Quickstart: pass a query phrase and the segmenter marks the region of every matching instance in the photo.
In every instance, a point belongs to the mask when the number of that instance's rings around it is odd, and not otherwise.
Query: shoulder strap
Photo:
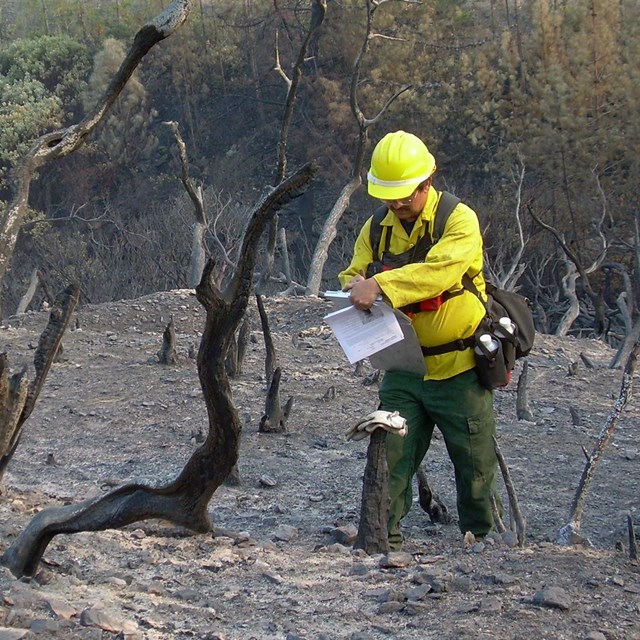
[[[379,247],[382,235],[383,228],[381,224],[382,220],[386,217],[388,210],[387,205],[382,205],[376,209],[371,220],[370,235],[370,239],[372,250],[372,258],[374,261],[379,259]]]
[[[460,201],[460,199],[447,191],[443,191],[441,195],[435,215],[433,239],[434,244],[442,237],[447,222],[452,212]]]

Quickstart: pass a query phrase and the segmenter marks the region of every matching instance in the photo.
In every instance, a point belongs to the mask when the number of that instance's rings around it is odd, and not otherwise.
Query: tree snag
[[[9,376],[9,368],[6,353],[0,354],[0,480],[18,445],[23,426],[31,414],[51,366],[61,346],[61,341],[79,297],[79,286],[74,284],[67,287],[57,296],[51,309],[48,323],[40,338],[34,357],[35,377],[29,385],[25,370]]]
[[[389,550],[388,534],[387,530],[389,515],[388,472],[386,453],[386,440],[387,432],[381,428],[377,428],[371,433],[367,453],[367,461],[364,473],[360,515],[357,538],[354,547],[365,551],[370,555],[381,553],[386,554]]]
[[[160,364],[171,365],[175,365],[177,361],[176,350],[176,338],[173,318],[172,316],[163,333],[163,343],[161,349],[157,352],[157,357]]]
[[[585,453],[587,460],[576,491],[569,514],[568,522],[559,529],[557,539],[557,544],[568,546],[575,544],[589,544],[589,541],[580,534],[583,513],[589,488],[598,462],[614,433],[617,421],[631,396],[633,380],[640,348],[640,338],[637,339],[629,356],[623,374],[620,394],[603,427],[591,454]]]
[[[245,232],[238,267],[224,291],[218,290],[213,281],[214,261],[209,259],[195,294],[207,312],[197,359],[198,374],[208,415],[209,430],[204,443],[192,455],[175,480],[162,487],[152,487],[138,482],[124,485],[100,497],[77,504],[45,509],[37,514],[3,555],[0,562],[18,577],[33,575],[49,543],[55,535],[119,528],[137,521],[160,518],[199,533],[210,532],[212,528],[207,509],[211,496],[225,480],[237,462],[241,427],[237,411],[232,401],[230,386],[224,364],[230,342],[245,313],[252,289],[257,247],[265,226],[278,209],[302,192],[314,176],[314,169],[307,164],[268,193],[257,206]]]
[[[260,420],[259,431],[265,433],[281,433],[286,431],[286,425],[291,409],[293,402],[293,397],[290,397],[284,407],[281,406],[279,392],[279,387],[281,376],[281,368],[279,367],[274,371],[265,402],[265,413]]]
[[[524,547],[525,543],[526,527],[526,521],[520,509],[514,484],[507,464],[494,435],[493,439],[495,451],[500,469],[502,473],[508,497],[510,509],[510,519],[517,538],[518,546]]]
[[[517,419],[522,420],[533,421],[533,415],[529,407],[527,381],[528,382],[529,363],[526,359],[523,364],[522,371],[518,379],[516,401],[516,411]]]

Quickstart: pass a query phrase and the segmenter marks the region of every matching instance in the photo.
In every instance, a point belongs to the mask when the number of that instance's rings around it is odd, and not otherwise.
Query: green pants
[[[405,438],[395,435],[387,436],[387,455],[389,471],[390,516],[388,525],[390,548],[399,549],[402,543],[400,521],[410,510],[412,503],[412,479],[428,450],[435,425],[441,430],[454,469],[457,493],[457,507],[461,532],[469,531],[480,536],[487,534],[494,526],[490,499],[495,487],[497,461],[493,440],[495,429],[492,392],[485,390],[479,383],[475,371],[471,370],[446,380],[425,380],[409,372],[393,371],[385,374],[379,393],[382,409],[399,412],[408,422],[408,433]]]

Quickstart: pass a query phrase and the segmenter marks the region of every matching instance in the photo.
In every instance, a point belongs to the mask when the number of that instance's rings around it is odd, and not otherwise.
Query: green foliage
[[[47,130],[59,127],[63,119],[62,102],[55,96],[50,95],[39,81],[30,79],[12,83],[0,75],[0,195],[6,187],[7,175],[10,168],[25,154],[33,140]]]
[[[0,197],[6,194],[8,171],[26,152],[33,141],[45,132],[62,126],[78,103],[77,97],[88,69],[87,49],[65,36],[17,40],[0,48]]]
[[[90,57],[86,47],[65,35],[60,35],[15,40],[0,49],[0,74],[7,81],[14,84],[30,80],[37,80],[50,95],[57,97],[68,112],[77,104],[78,95],[83,86],[90,67]]]

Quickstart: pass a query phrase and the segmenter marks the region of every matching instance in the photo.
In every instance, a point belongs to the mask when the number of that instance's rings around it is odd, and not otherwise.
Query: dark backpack
[[[486,315],[480,326],[480,331],[493,331],[500,318],[506,316],[518,327],[511,341],[512,347],[504,351],[514,354],[515,359],[528,355],[533,345],[535,337],[535,326],[528,299],[517,293],[501,289],[486,281],[487,301],[483,299],[473,280],[468,274],[464,274],[461,284],[463,288],[477,296],[486,308]],[[381,222],[387,214],[388,208],[384,206],[379,207],[374,213],[371,224],[370,235],[373,260],[367,271],[367,278],[381,272],[383,266],[398,267],[411,263],[423,261],[431,247],[441,238],[450,215],[460,201],[456,196],[443,191],[435,215],[433,237],[426,233],[414,248],[401,254],[388,254],[391,233],[387,233],[383,252],[380,257],[380,245],[383,229]],[[438,355],[457,350],[462,350],[475,346],[476,337],[473,336],[433,347],[422,347],[424,355]],[[509,371],[514,367],[511,356],[506,364]]]

